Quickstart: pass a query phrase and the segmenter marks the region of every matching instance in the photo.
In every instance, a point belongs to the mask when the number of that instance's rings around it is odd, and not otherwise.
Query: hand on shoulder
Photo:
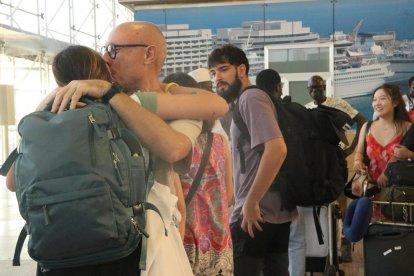
[[[103,80],[75,80],[63,87],[59,87],[55,89],[56,92],[51,112],[62,112],[66,109],[75,109],[81,98],[85,96],[89,96],[95,98],[100,98],[111,88],[111,83],[107,81]]]

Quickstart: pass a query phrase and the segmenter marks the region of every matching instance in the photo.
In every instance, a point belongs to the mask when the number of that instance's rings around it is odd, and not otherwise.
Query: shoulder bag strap
[[[204,148],[202,159],[196,175],[189,191],[185,200],[186,206],[190,203],[197,189],[200,184],[202,176],[203,176],[204,170],[207,164],[208,159],[210,155],[212,144],[213,137],[213,133],[209,130],[206,144]]]
[[[366,142],[366,140],[371,126],[373,121],[368,121],[367,124],[364,135],[364,141],[363,139],[364,147],[364,152],[363,161],[366,166],[369,166],[370,161],[369,160],[368,155],[367,157],[366,145],[367,147]]]

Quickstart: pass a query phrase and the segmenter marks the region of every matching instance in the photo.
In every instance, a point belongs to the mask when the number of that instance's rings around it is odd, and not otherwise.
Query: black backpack
[[[342,191],[348,176],[347,163],[343,151],[338,145],[341,140],[347,144],[344,132],[352,123],[350,116],[340,110],[324,106],[313,109],[308,109],[298,103],[292,102],[285,102],[273,96],[269,95],[276,108],[279,126],[283,135],[287,148],[287,156],[270,189],[280,191],[283,209],[292,210],[298,206],[316,206],[330,203],[337,199]],[[246,125],[240,115],[239,107],[237,102],[233,115],[234,122],[239,129],[241,133],[237,141],[237,149],[240,155],[241,165],[241,173],[245,173],[245,158],[242,149],[243,144],[250,141],[250,135]],[[246,93],[265,92],[260,87],[250,86],[245,89]],[[263,147],[258,145],[257,150],[263,152]]]

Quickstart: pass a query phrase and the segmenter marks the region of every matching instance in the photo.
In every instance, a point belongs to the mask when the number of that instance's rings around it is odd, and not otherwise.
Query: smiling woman
[[[384,174],[387,163],[394,154],[395,145],[399,143],[407,130],[411,124],[405,106],[399,87],[392,84],[384,84],[376,89],[373,94],[372,101],[372,106],[377,115],[376,120],[372,123],[365,140],[365,131],[367,124],[363,126],[360,132],[357,148],[354,157],[354,171],[367,171],[371,181],[376,182],[378,186],[385,187],[388,183],[388,179]],[[375,221],[383,218],[381,211],[375,204],[373,207],[373,220]],[[364,162],[364,151],[370,161]],[[380,192],[374,197],[375,201],[380,199]],[[366,148],[363,147],[366,143]]]

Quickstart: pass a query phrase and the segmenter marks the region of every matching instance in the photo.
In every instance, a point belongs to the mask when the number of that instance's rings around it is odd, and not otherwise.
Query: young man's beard
[[[230,103],[237,99],[241,91],[242,83],[237,74],[234,81],[231,85],[230,83],[227,90],[225,90],[217,89],[217,93],[225,99],[227,103]]]

